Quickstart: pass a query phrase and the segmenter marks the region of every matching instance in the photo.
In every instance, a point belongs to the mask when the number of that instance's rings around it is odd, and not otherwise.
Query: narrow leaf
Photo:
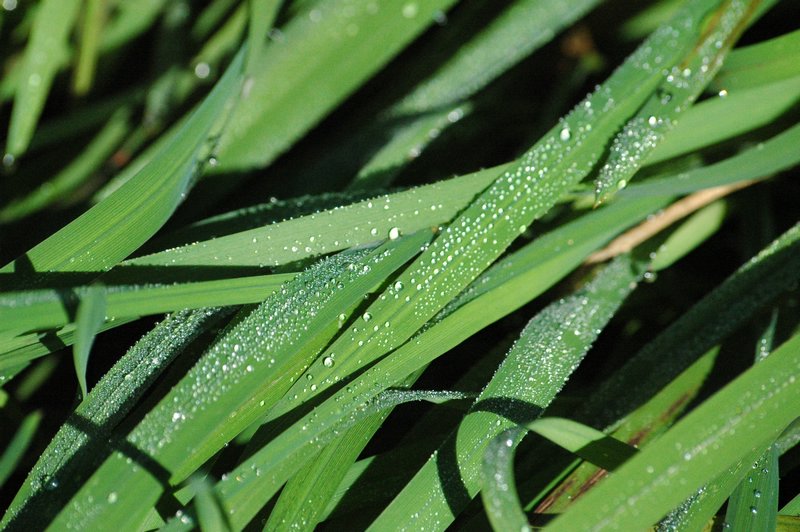
[[[73,356],[75,368],[83,398],[87,396],[86,372],[91,348],[100,327],[105,320],[106,312],[106,304],[105,295],[101,287],[92,286],[88,289],[78,305],[76,317],[76,339],[73,348]]]

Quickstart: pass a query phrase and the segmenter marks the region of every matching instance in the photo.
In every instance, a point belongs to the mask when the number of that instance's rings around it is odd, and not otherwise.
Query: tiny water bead
[[[333,356],[326,356],[323,360],[323,364],[325,367],[330,368],[334,366],[335,362]]]
[[[389,240],[394,240],[398,239],[401,235],[399,228],[395,227],[393,227],[389,230],[388,235]]]

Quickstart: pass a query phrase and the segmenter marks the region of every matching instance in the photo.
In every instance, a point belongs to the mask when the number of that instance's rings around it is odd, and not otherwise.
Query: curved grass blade
[[[195,491],[195,506],[197,510],[198,519],[198,523],[201,530],[220,532],[227,532],[231,530],[221,506],[216,498],[209,480],[205,477],[194,480],[191,483]]]
[[[164,285],[143,284],[98,286],[104,293],[107,305],[106,312],[107,319],[123,321],[146,315],[213,306],[225,306],[258,303],[275,291],[284,283],[294,278],[294,273],[252,276],[228,279]],[[64,326],[74,321],[73,311],[75,299],[81,300],[87,292],[87,287],[78,287],[68,290],[60,289],[2,293],[0,297],[0,329],[18,331],[40,330]],[[0,359],[5,347],[0,341]]]
[[[87,180],[108,158],[127,134],[130,128],[130,109],[124,108],[114,114],[81,153],[66,167],[31,193],[23,197],[12,201],[0,209],[0,222],[6,222],[16,220],[35,213],[59,200],[62,200]]]
[[[264,49],[244,87],[242,97],[247,103],[236,110],[231,120],[231,126],[222,136],[218,149],[219,171],[243,170],[266,165],[375,73],[432,23],[436,12],[449,9],[457,0],[438,0],[410,4],[404,0],[384,0],[380,5],[363,3],[352,4],[341,0],[324,0],[314,4],[307,15],[292,18],[281,30],[283,38]]]
[[[18,289],[42,282],[38,272],[68,271],[103,272],[131,253],[158,230],[178,205],[188,189],[201,161],[205,160],[210,149],[209,138],[221,126],[220,118],[224,116],[237,90],[240,81],[241,56],[228,67],[226,73],[203,103],[186,123],[180,135],[169,143],[150,164],[111,196],[29,251],[22,257],[0,270],[4,274],[12,274],[14,287]]]
[[[532,530],[525,514],[522,509],[517,495],[513,467],[513,463],[516,446],[515,442],[520,441],[524,435],[524,430],[520,428],[511,428],[500,434],[491,441],[484,452],[483,463],[483,478],[481,495],[486,512],[493,529],[497,531],[519,531],[526,532]]]
[[[733,50],[712,84],[718,90],[732,91],[781,80],[800,75],[800,66],[795,59],[800,52],[800,29],[763,42]]]
[[[699,488],[765,442],[774,440],[795,417],[800,405],[800,382],[795,378],[800,365],[800,334],[782,345],[764,361],[754,366],[697,408],[666,434],[643,450],[551,524],[551,530],[596,530],[605,526],[628,529],[648,527]],[[686,482],[672,481],[679,476]]]
[[[69,49],[68,38],[79,12],[80,0],[44,0],[38,7],[31,30],[30,40],[26,48],[18,79],[6,143],[6,153],[3,159],[4,164],[9,164],[25,152],[32,137],[55,76],[62,62],[65,51]]]
[[[337,331],[340,312],[360,303],[363,296],[419,251],[420,245],[429,240],[429,235],[419,234],[390,242],[375,250],[340,254],[322,261],[294,279],[224,334],[203,356],[177,386],[173,388],[127,437],[130,446],[160,465],[157,471],[145,469],[120,451],[114,452],[94,474],[57,518],[53,526],[69,522],[85,526],[112,521],[127,526],[138,526],[164,489],[164,483],[175,484],[185,479],[274,403]],[[107,496],[116,493],[113,504],[108,503]]]
[[[32,442],[41,421],[42,413],[37,411],[26,416],[0,456],[0,487],[3,486],[8,478],[14,471]]]
[[[31,528],[44,529],[52,518],[54,511],[67,503],[70,494],[77,490],[103,455],[111,434],[164,369],[202,333],[218,322],[228,312],[212,309],[194,311],[180,312],[165,319],[134,345],[93,388],[55,435],[34,466],[3,517],[1,527],[24,523]]]
[[[485,447],[499,433],[515,424],[529,423],[539,417],[561,389],[571,373],[576,369],[601,330],[614,314],[643,273],[641,267],[624,255],[607,266],[582,290],[549,306],[530,321],[507,356],[458,428],[372,524],[370,530],[379,530],[385,527],[442,530],[459,514],[480,488],[480,465]]]
[[[679,62],[663,64],[669,71],[664,80],[636,114],[615,138],[607,160],[595,181],[596,203],[607,201],[615,191],[624,188],[647,157],[674,126],[683,110],[690,106],[720,68],[725,55],[749,22],[760,0],[726,0],[721,3],[717,1],[702,1],[688,2],[683,8],[693,13],[692,24],[677,29],[676,40],[684,46],[685,55]]]
[[[81,390],[84,399],[87,395],[86,371],[92,345],[101,325],[105,319],[106,304],[105,295],[102,289],[96,286],[91,286],[87,290],[77,307],[76,320],[76,339],[73,348],[73,357],[75,370]]]
[[[168,4],[167,0],[139,0],[135,2],[115,2],[115,9],[116,15],[109,22],[103,32],[100,45],[102,51],[111,51],[128,42],[151,27],[161,12]]]
[[[282,3],[282,0],[247,0],[249,9],[248,49],[245,67],[245,75],[250,76],[257,74],[257,66],[260,62],[260,55],[263,51],[269,30],[272,28],[275,18]]]
[[[226,507],[246,523],[291,476],[330,440],[343,420],[360,419],[360,413],[371,404],[380,393],[426,365],[470,335],[534,298],[562,278],[592,251],[635,220],[658,208],[658,202],[648,205],[619,202],[584,217],[540,238],[491,268],[456,305],[444,312],[436,324],[352,381],[287,430],[270,440],[258,442],[258,433],[250,442],[251,447],[258,450],[218,484],[217,489],[224,497]],[[574,243],[564,248],[564,242]],[[280,411],[280,404],[273,411]]]

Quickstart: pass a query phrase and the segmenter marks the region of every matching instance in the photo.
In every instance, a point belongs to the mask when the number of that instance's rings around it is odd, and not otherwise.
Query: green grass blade
[[[105,446],[113,431],[150,387],[163,370],[200,335],[227,313],[217,310],[206,309],[178,313],[163,320],[130,349],[93,388],[55,435],[32,469],[7,511],[0,525],[7,526],[12,523],[26,523],[37,528],[46,528],[55,510],[66,504],[71,493],[77,490],[106,451]]]
[[[726,522],[736,530],[775,530],[777,525],[779,468],[778,463],[779,453],[775,447],[771,446],[765,454],[753,464],[751,474],[736,488],[729,501],[726,516]]]
[[[151,27],[164,8],[170,3],[166,0],[139,0],[135,2],[115,2],[116,16],[110,20],[102,35],[100,46],[102,51],[111,51],[130,41]]]
[[[549,306],[530,321],[500,367],[457,429],[373,523],[371,529],[380,530],[386,527],[444,530],[480,489],[480,465],[485,447],[499,433],[515,424],[532,422],[550,404],[572,372],[579,364],[599,333],[644,272],[627,257],[621,257],[602,270],[584,289]]]
[[[798,494],[782,508],[779,513],[780,515],[791,516],[800,516],[800,494]]]
[[[245,75],[250,76],[257,74],[257,66],[260,62],[260,56],[263,52],[269,30],[272,28],[275,18],[282,3],[282,0],[247,0],[249,9],[248,51],[245,66]]]
[[[26,151],[32,137],[55,76],[62,62],[65,51],[69,49],[68,38],[79,12],[81,0],[44,0],[39,6],[34,19],[30,38],[19,74],[6,145],[6,153],[4,163],[12,162]]]
[[[373,251],[362,251],[337,255],[314,266],[288,283],[277,293],[229,330],[210,348],[177,386],[173,388],[130,434],[127,439],[133,447],[158,462],[168,476],[162,480],[174,484],[183,480],[247,426],[284,393],[291,383],[338,330],[339,313],[359,303],[363,296],[414,255],[430,235],[420,234],[393,241]],[[69,505],[57,518],[55,524],[78,521],[84,525],[113,521],[131,526],[140,523],[163,489],[161,481],[149,471],[127,462],[125,452],[115,452],[94,474],[95,481],[88,482],[74,497],[76,504]],[[118,495],[118,502],[109,505],[105,499],[112,490]],[[139,493],[143,487],[148,495],[145,503]],[[84,510],[86,503],[94,509],[90,513]]]
[[[788,110],[800,99],[800,75],[791,78],[740,90],[730,91],[723,97],[714,98],[698,103],[685,112],[674,128],[655,148],[644,163],[655,164],[676,156],[691,152],[771,123]],[[708,123],[713,123],[714,127],[708,127]]]
[[[158,285],[142,284],[98,286],[104,293],[107,305],[106,312],[107,319],[123,321],[147,315],[212,306],[225,306],[258,303],[275,291],[284,283],[295,277],[294,273],[239,277],[220,280]],[[73,310],[75,299],[80,300],[87,293],[87,287],[76,287],[68,291],[60,289],[2,293],[0,297],[0,329],[20,331],[40,330],[62,326],[74,322]]]
[[[680,62],[661,65],[669,72],[655,92],[615,138],[608,158],[595,181],[595,194],[597,203],[608,200],[616,190],[624,188],[648,156],[679,120],[681,111],[690,106],[721,67],[723,58],[753,16],[758,0],[730,0],[721,3],[717,1],[702,1],[688,2],[683,8],[693,13],[693,25],[681,27],[676,35],[676,40],[684,46],[685,55]]]
[[[75,369],[83,399],[87,396],[86,372],[92,345],[100,327],[105,319],[106,305],[105,294],[101,288],[93,286],[88,288],[84,296],[78,305],[76,316],[76,339],[73,348],[73,357]]]
[[[199,528],[204,531],[225,532],[231,530],[229,526],[219,502],[216,498],[209,481],[205,476],[192,481],[192,485],[195,490],[195,505],[197,512]]]
[[[485,510],[494,530],[499,531],[519,531],[526,532],[532,530],[522,509],[516,492],[513,468],[513,461],[516,448],[515,442],[520,441],[525,431],[519,428],[512,428],[497,436],[489,443],[484,453],[483,462],[483,478],[481,494]]]
[[[733,463],[743,458],[763,441],[774,440],[795,417],[800,405],[800,382],[794,376],[800,365],[800,334],[781,346],[764,361],[754,366],[689,414],[664,436],[645,449],[578,502],[549,527],[553,530],[591,530],[606,526],[628,529],[650,526],[700,487],[709,482]],[[670,481],[678,476],[686,481],[681,483]]]
[[[712,370],[718,351],[716,347],[701,358],[639,408],[619,422],[609,434],[616,439],[640,448],[664,432],[684,410],[689,403],[695,398],[704,382]],[[567,476],[544,500],[533,499],[525,508],[531,508],[536,504],[536,513],[561,513],[583,495],[605,474],[600,468],[588,462],[584,462]]]
[[[30,446],[37,431],[42,417],[42,412],[36,411],[26,416],[0,456],[0,488],[4,485],[6,481],[13,472]]]
[[[713,83],[716,89],[732,91],[781,80],[800,75],[800,67],[795,59],[800,51],[800,29],[772,39],[752,45],[736,49],[732,51]]]
[[[0,209],[0,222],[6,222],[19,219],[37,212],[66,197],[85,182],[108,158],[119,145],[130,129],[130,109],[124,108],[114,114],[76,159],[52,178],[48,180],[35,190],[24,197],[12,201]]]
[[[381,5],[361,3],[353,5],[342,0],[324,0],[315,4],[305,16],[293,17],[281,30],[283,38],[264,49],[256,66],[254,75],[247,80],[242,97],[248,103],[234,112],[230,127],[220,140],[218,152],[219,170],[232,171],[266,165],[375,73],[432,23],[436,12],[450,8],[457,0],[434,0],[423,3],[409,3],[404,0],[385,0]]]
[[[93,83],[99,50],[100,37],[105,20],[106,0],[85,0],[81,15],[80,28],[80,38],[73,82],[73,92],[78,95],[84,95],[89,92]]]
[[[95,206],[65,227],[1,270],[5,274],[13,273],[15,287],[41,282],[36,272],[71,271],[102,272],[122,260],[156,232],[176,208],[191,185],[191,180],[209,153],[209,135],[213,134],[239,86],[241,59],[230,64],[227,72],[204,102],[186,123],[182,135],[176,138],[143,170],[104,201]]]
[[[389,142],[381,148],[359,172],[351,186],[355,188],[377,187],[387,184],[392,175],[409,161],[408,153],[417,153],[432,140],[431,131],[439,133],[462,118],[467,109],[463,102],[519,61],[549,41],[562,29],[581,17],[597,4],[598,0],[583,0],[566,4],[553,3],[546,0],[518,0],[506,9],[479,33],[467,42],[429,78],[422,82],[386,112],[386,120],[418,116],[397,130]]]

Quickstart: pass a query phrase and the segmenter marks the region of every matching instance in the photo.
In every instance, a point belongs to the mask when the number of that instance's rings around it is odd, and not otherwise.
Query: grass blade
[[[3,517],[2,527],[23,523],[42,529],[49,525],[53,512],[67,503],[69,496],[77,490],[106,452],[106,443],[114,430],[167,366],[199,336],[227,313],[217,310],[203,310],[178,313],[165,319],[131,348],[94,387],[52,439],[47,448],[41,455]]]
[[[713,82],[714,87],[720,90],[733,91],[784,79],[800,75],[800,68],[794,59],[800,51],[800,30],[796,30],[769,40],[734,50],[726,60],[725,64]]]
[[[79,12],[80,0],[44,0],[39,6],[33,21],[30,38],[20,70],[6,144],[6,153],[3,159],[4,164],[8,165],[25,152],[31,140],[54,78],[63,60],[65,50],[69,49],[68,38]]]
[[[642,451],[550,525],[551,530],[595,530],[608,525],[628,529],[650,526],[667,512],[728,467],[752,451],[759,442],[774,440],[795,417],[800,405],[800,383],[794,376],[800,365],[800,334],[781,346],[763,362],[754,366],[692,412],[665,435]],[[685,483],[671,482],[678,475],[685,479]]]
[[[99,49],[100,37],[105,21],[106,0],[85,0],[80,23],[80,38],[73,82],[73,92],[78,95],[84,95],[90,90],[94,78]]]
[[[684,45],[686,54],[679,63],[663,65],[670,71],[655,92],[615,138],[608,158],[595,181],[596,203],[606,201],[617,190],[625,187],[647,157],[678,121],[682,110],[690,106],[720,68],[725,55],[749,22],[759,1],[755,0],[731,0],[723,2],[689,2],[683,7],[693,13],[693,25],[679,28],[676,40]]]
[[[0,486],[1,488],[20,462],[22,457],[28,449],[38,429],[42,416],[41,412],[36,411],[26,416],[8,444],[0,456]]]
[[[92,345],[101,325],[105,319],[106,305],[105,295],[101,288],[93,286],[88,288],[84,296],[78,305],[76,317],[76,339],[73,348],[73,356],[76,373],[83,398],[87,397],[86,371]]]
[[[520,441],[525,432],[519,428],[512,428],[497,436],[487,446],[483,459],[483,487],[481,494],[485,510],[495,531],[512,530],[525,532],[532,530],[522,509],[516,492],[513,468],[513,461],[516,448],[515,442]]]
[[[515,424],[530,423],[549,405],[574,369],[578,366],[598,334],[634,286],[643,272],[627,257],[621,257],[606,268],[581,291],[549,306],[530,321],[500,367],[457,429],[373,523],[370,528],[377,531],[385,527],[444,529],[480,489],[480,465],[485,447],[499,433]]]

